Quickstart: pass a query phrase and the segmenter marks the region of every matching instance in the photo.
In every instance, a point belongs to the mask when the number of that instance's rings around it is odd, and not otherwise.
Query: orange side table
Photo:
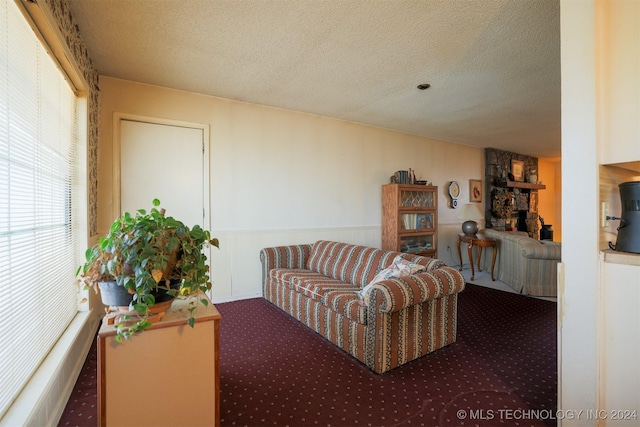
[[[100,426],[175,426],[179,425],[220,427],[220,375],[219,354],[220,314],[213,304],[196,307],[194,328],[187,325],[191,315],[189,299],[176,299],[161,320],[122,344],[116,343],[116,328],[104,319],[98,334],[98,417],[96,424]],[[169,403],[171,396],[189,396],[189,398]],[[137,383],[144,374],[144,384],[141,389]],[[197,298],[208,298],[203,294]]]

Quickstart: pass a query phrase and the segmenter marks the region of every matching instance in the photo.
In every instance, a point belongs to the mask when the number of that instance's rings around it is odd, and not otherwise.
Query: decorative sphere
[[[478,231],[479,230],[478,225],[475,221],[470,220],[466,220],[462,225],[462,229],[463,233],[467,236],[474,236]]]

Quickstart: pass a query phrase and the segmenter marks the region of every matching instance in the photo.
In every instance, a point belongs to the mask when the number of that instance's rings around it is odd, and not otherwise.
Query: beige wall
[[[599,0],[597,13],[599,29],[596,49],[598,81],[598,137],[600,141],[600,159],[602,164],[610,164],[640,161],[640,78],[640,24],[640,2],[623,0]]]
[[[99,163],[99,233],[104,233],[115,216],[112,200],[114,192],[113,113],[122,113],[206,124],[210,125],[210,209],[212,234],[220,239],[221,249],[211,251],[214,283],[213,299],[219,301],[261,295],[259,251],[264,246],[313,242],[319,239],[332,239],[380,247],[381,187],[396,170],[414,168],[418,178],[426,179],[439,187],[439,257],[449,263],[456,262],[446,247],[454,247],[462,221],[456,219],[457,212],[447,207],[446,184],[455,179],[462,185],[461,205],[469,200],[468,179],[481,179],[483,175],[483,153],[480,149],[309,114],[278,109],[105,77],[101,77],[101,109]]]
[[[562,185],[564,190],[562,194],[562,261],[558,284],[559,342],[558,346],[559,396],[559,410],[588,410],[596,408],[597,366],[596,360],[597,348],[597,310],[596,293],[599,274],[598,265],[599,259],[597,230],[598,214],[598,165],[596,133],[596,102],[595,41],[595,0],[585,1],[564,0],[560,2],[562,43],[561,49],[562,87]],[[583,419],[563,419],[559,424],[563,426],[594,426],[596,421]]]
[[[562,0],[561,4],[562,64],[562,186],[572,191],[563,191],[563,262],[559,283],[559,407],[566,410],[617,409],[624,406],[607,394],[605,383],[620,390],[637,388],[638,377],[614,378],[607,376],[607,361],[602,359],[603,352],[596,347],[607,342],[603,332],[611,328],[628,332],[629,320],[619,321],[619,317],[607,311],[607,287],[618,282],[637,283],[637,273],[627,271],[611,281],[601,269],[600,250],[612,236],[611,225],[601,229],[601,201],[610,202],[614,211],[619,204],[618,183],[631,177],[640,160],[638,114],[640,103],[638,78],[640,43],[639,35],[640,4],[621,0]],[[609,425],[609,420],[583,419],[564,420],[561,425]],[[637,343],[628,341],[629,353],[637,347]],[[623,171],[619,165],[632,166],[632,170]],[[637,311],[637,299],[629,309]],[[624,407],[629,411],[637,408]]]

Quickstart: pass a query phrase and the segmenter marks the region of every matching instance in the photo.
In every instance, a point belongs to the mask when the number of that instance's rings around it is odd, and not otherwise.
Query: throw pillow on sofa
[[[394,258],[391,267],[404,271],[410,271],[406,275],[410,274],[414,274],[425,270],[426,266],[416,263],[407,260],[400,255],[399,255]],[[401,274],[404,275],[406,274]]]
[[[360,299],[359,304],[363,306],[367,306],[369,302],[369,294],[373,285],[379,282],[389,279],[412,275],[426,270],[425,266],[405,260],[401,255],[397,255],[390,266],[382,270],[374,277],[370,283],[369,283],[358,292]]]

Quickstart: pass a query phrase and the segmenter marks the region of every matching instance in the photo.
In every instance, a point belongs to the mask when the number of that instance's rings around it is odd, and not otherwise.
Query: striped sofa
[[[263,295],[268,300],[377,372],[382,373],[455,342],[457,329],[457,294],[464,289],[464,279],[457,269],[445,266],[440,260],[344,243],[325,241],[319,241],[314,244],[305,244],[265,248],[260,253],[263,272]],[[380,281],[369,287],[368,307],[357,293],[374,278],[376,274],[390,265],[397,255],[426,267],[425,271],[411,275]]]

